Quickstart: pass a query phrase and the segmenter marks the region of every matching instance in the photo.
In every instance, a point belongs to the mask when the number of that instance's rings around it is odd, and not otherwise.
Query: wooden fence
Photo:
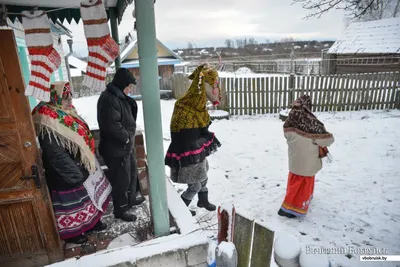
[[[256,77],[246,77],[242,78],[226,77],[220,79],[222,92],[226,92],[226,106],[231,115],[247,115],[273,113],[277,113],[283,109],[290,108],[292,102],[298,97],[304,94],[310,95],[313,101],[313,111],[343,111],[400,108],[400,72],[355,74],[339,75],[297,76],[294,75],[280,76]],[[174,74],[172,87],[175,98],[182,97],[191,83],[184,74]]]
[[[238,253],[238,267],[249,267],[249,262],[251,267],[271,267],[271,262],[274,239],[274,232],[263,226],[236,213],[235,218],[233,243],[234,243]]]

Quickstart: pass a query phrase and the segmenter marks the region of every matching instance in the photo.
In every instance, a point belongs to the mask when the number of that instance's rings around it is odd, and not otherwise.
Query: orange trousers
[[[311,198],[312,200],[314,190],[315,176],[302,176],[294,174],[289,172],[286,194],[285,198],[281,207],[282,210],[288,213],[296,216],[301,217],[306,215],[310,204]]]

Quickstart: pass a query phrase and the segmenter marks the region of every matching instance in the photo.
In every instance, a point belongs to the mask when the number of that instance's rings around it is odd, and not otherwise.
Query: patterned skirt
[[[315,176],[302,176],[294,174],[289,171],[288,181],[285,199],[282,204],[281,209],[287,213],[294,215],[297,217],[304,217],[307,213],[311,200],[313,197],[315,180]]]
[[[51,196],[59,234],[61,239],[66,239],[75,237],[89,230],[95,226],[103,214],[103,212],[97,209],[90,198],[84,186],[83,185],[77,188],[68,190],[51,190]],[[109,202],[108,198],[103,204],[103,210],[106,210]]]
[[[208,175],[207,174],[209,169],[209,165],[207,159],[206,159],[201,163],[192,165],[180,168],[181,169],[171,168],[171,173],[170,177],[173,182],[177,183],[186,184],[190,184],[201,183],[208,179]]]
[[[165,165],[166,165],[177,170],[177,171],[185,167],[195,165],[200,165],[204,164],[205,159],[211,154],[215,152],[221,145],[221,144],[213,132],[209,132],[207,128],[201,128],[199,129],[186,129],[176,133],[171,133],[171,143],[166,154],[165,161]]]

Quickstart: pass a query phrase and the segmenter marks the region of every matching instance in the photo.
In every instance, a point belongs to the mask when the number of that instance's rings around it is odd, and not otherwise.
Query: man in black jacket
[[[128,211],[133,205],[137,205],[144,201],[144,196],[140,200],[136,199],[136,194],[139,189],[138,175],[136,158],[133,152],[135,140],[136,122],[138,108],[135,100],[128,96],[129,92],[136,83],[136,80],[130,71],[124,68],[120,68],[116,73],[112,82],[108,84],[106,89],[99,98],[97,106],[97,116],[100,132],[99,153],[103,158],[108,168],[108,178],[112,186],[112,195],[114,207],[114,213],[115,217],[127,221],[136,221],[136,216]]]

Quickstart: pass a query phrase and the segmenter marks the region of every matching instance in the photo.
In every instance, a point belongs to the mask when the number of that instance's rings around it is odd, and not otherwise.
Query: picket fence
[[[327,75],[305,76],[287,75],[259,77],[222,77],[220,80],[221,88],[226,98],[224,108],[228,110],[231,115],[247,115],[273,113],[277,113],[284,109],[289,108],[294,100],[301,95],[308,94],[312,98],[313,104],[313,111],[344,111],[400,108],[400,72],[387,72],[383,73],[348,74],[336,75]],[[173,93],[176,98],[182,97],[191,83],[184,74],[174,74],[172,85]]]

